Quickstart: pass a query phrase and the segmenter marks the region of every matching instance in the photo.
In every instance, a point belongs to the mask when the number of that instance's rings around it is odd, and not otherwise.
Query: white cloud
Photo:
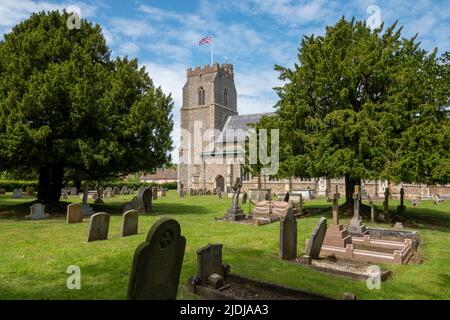
[[[97,10],[96,6],[91,5],[81,2],[70,2],[58,4],[50,2],[25,0],[21,1],[13,0],[2,0],[0,3],[0,26],[6,26],[11,27],[30,16],[34,12],[44,11],[61,10],[75,6],[79,8],[81,13],[82,18],[94,16]]]

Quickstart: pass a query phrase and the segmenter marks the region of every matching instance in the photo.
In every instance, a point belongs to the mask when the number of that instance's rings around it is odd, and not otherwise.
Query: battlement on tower
[[[217,72],[223,74],[228,78],[234,79],[233,70],[233,65],[231,64],[220,64],[216,63],[212,65],[212,66],[208,64],[203,66],[198,66],[194,68],[188,68],[187,71],[187,77],[196,76],[203,74]]]

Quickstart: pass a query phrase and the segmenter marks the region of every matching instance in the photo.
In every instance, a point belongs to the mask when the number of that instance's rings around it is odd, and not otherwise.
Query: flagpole
[[[211,39],[211,65],[212,67],[214,63],[213,56],[213,39]]]

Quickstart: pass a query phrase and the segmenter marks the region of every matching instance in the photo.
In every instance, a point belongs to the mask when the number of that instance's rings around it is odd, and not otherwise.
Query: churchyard
[[[197,274],[197,250],[209,244],[222,244],[222,261],[231,266],[231,272],[242,276],[296,289],[300,289],[328,297],[341,299],[344,292],[351,292],[359,299],[450,299],[450,255],[448,244],[450,240],[450,201],[444,201],[437,204],[424,200],[414,209],[408,200],[403,225],[406,230],[418,230],[422,241],[418,253],[421,263],[415,261],[405,265],[378,263],[380,267],[388,269],[392,272],[391,277],[382,283],[380,289],[369,290],[365,282],[316,271],[304,265],[281,260],[279,256],[280,221],[261,226],[217,221],[230,207],[232,199],[225,196],[220,199],[214,195],[187,196],[180,198],[176,191],[171,191],[151,203],[151,212],[138,217],[138,234],[123,237],[122,213],[124,205],[132,200],[134,195],[117,195],[111,198],[104,198],[104,203],[95,203],[93,198],[88,200],[95,213],[102,212],[109,214],[109,227],[107,240],[87,242],[89,218],[85,216],[82,223],[67,224],[65,208],[43,220],[28,220],[24,217],[29,214],[31,202],[35,201],[34,197],[13,198],[10,192],[0,195],[0,240],[2,244],[2,253],[0,257],[0,299],[126,299],[135,250],[145,239],[152,226],[162,217],[175,219],[181,225],[181,235],[185,237],[186,243],[178,290],[177,299],[200,299],[197,295],[187,292],[186,288],[189,277]],[[297,220],[298,235],[297,239],[298,257],[305,253],[305,240],[309,238],[321,217],[327,218],[329,226],[333,220],[330,203],[324,197],[314,200],[305,200],[304,208],[312,213]],[[70,274],[66,272],[69,266],[79,266],[81,273],[81,289],[67,289],[66,282]],[[364,223],[367,227],[392,229],[393,224],[373,223],[365,216]],[[395,213],[399,204],[398,200],[389,200],[389,212]],[[80,197],[68,195],[64,205],[80,202]],[[347,226],[352,216],[340,214],[339,222]],[[242,210],[248,214],[249,204],[241,205]],[[378,209],[383,207],[382,201],[374,201]],[[330,208],[317,214],[316,208]]]

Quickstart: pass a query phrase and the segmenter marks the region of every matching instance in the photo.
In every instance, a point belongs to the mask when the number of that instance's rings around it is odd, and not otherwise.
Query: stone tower
[[[237,96],[234,82],[233,65],[229,64],[215,64],[202,67],[198,66],[194,69],[189,68],[187,71],[187,81],[183,88],[183,104],[180,111],[180,140],[178,178],[185,188],[194,187],[201,187],[201,180],[202,164],[200,158],[202,152],[208,151],[214,143],[214,134],[211,134],[213,130],[221,131],[228,117],[237,114]],[[194,141],[195,134],[193,127],[201,125],[201,131],[204,136],[211,136],[204,142]]]

